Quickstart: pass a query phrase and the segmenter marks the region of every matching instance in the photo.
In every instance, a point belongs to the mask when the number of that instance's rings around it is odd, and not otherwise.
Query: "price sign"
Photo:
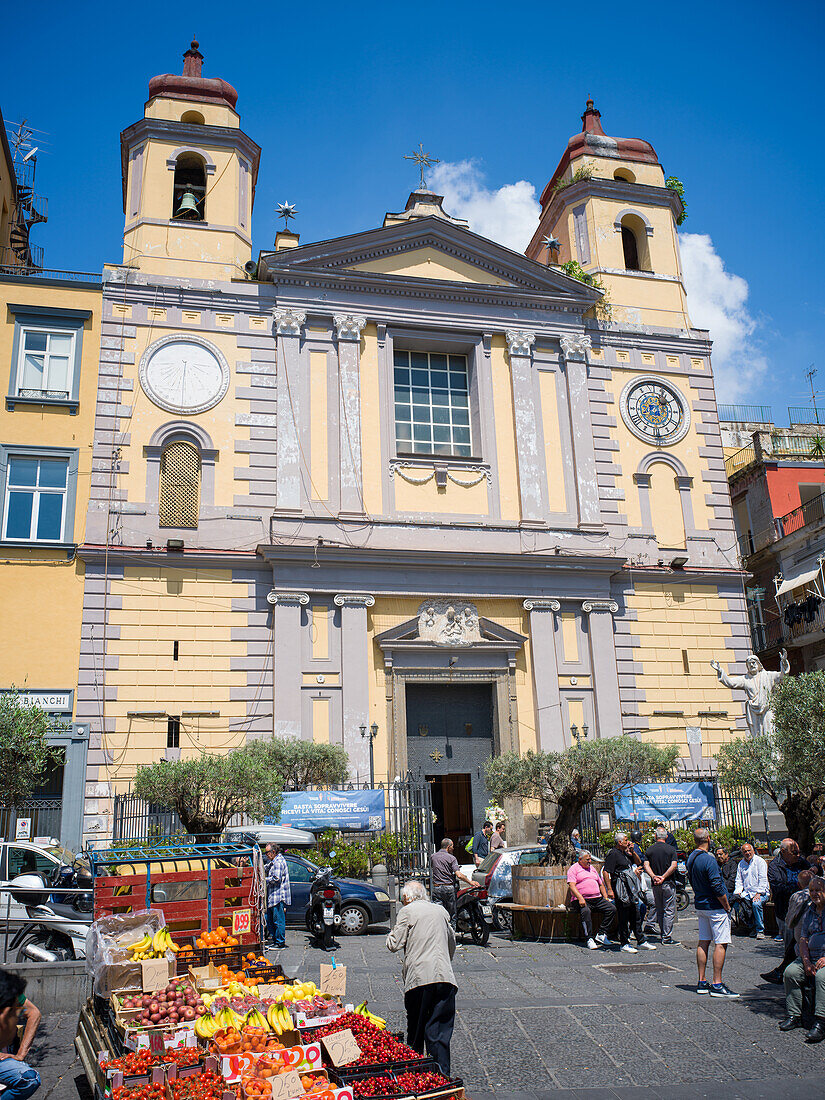
[[[158,1030],[151,1030],[148,1035],[149,1045],[149,1050],[153,1053],[162,1053],[165,1049],[164,1036],[162,1031]]]
[[[346,967],[341,965],[334,966],[327,964],[321,964],[320,969],[320,993],[335,996],[344,996],[346,992]]]
[[[232,916],[232,935],[237,936],[243,933],[247,933],[251,931],[251,918],[252,912],[250,908],[234,910]]]
[[[332,1062],[336,1067],[350,1064],[360,1058],[361,1051],[350,1029],[345,1029],[339,1032],[323,1037],[322,1040]]]
[[[268,1078],[272,1088],[272,1100],[290,1100],[303,1095],[305,1091],[298,1071],[293,1070]]]

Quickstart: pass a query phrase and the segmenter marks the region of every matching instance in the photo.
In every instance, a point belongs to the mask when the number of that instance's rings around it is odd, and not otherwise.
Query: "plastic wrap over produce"
[[[94,993],[102,997],[108,997],[117,990],[141,987],[142,973],[140,964],[131,958],[128,947],[145,936],[152,937],[166,925],[162,910],[148,909],[125,914],[104,916],[93,922],[86,940],[86,955],[87,971],[92,975]]]

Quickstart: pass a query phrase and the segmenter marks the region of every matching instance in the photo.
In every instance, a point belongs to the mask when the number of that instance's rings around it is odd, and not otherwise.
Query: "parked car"
[[[92,886],[91,871],[85,860],[60,845],[56,839],[50,839],[48,843],[38,844],[28,841],[12,841],[0,842],[0,920],[19,921],[27,916],[25,907],[13,899],[6,889],[11,880],[23,874],[34,873],[42,875],[45,881],[52,882],[56,871],[60,865],[71,866],[76,863],[78,867],[78,887]]]
[[[492,851],[473,872],[473,880],[486,888],[490,904],[493,906],[493,926],[501,932],[510,928],[510,920],[508,911],[498,909],[496,902],[512,902],[512,866],[537,865],[543,857],[546,850],[544,846],[534,845],[517,845]]]
[[[390,896],[365,881],[334,877],[330,880],[339,888],[341,895],[341,917],[340,932],[344,935],[365,934],[370,924],[388,924],[390,919]],[[304,857],[288,851],[285,856],[288,865],[292,900],[286,911],[286,923],[304,926],[311,884],[320,867]]]

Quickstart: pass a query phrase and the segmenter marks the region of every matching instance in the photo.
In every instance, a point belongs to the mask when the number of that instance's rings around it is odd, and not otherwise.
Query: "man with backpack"
[[[736,999],[740,996],[728,988],[722,981],[722,974],[727,948],[731,941],[731,906],[718,863],[709,850],[710,843],[708,829],[699,827],[694,832],[695,849],[687,859],[687,873],[694,892],[694,904],[699,920],[699,941],[696,954],[698,974],[696,993],[721,998]],[[712,941],[714,945],[712,962],[713,981],[710,985],[705,977],[709,948]]]
[[[613,846],[603,863],[603,879],[608,899],[614,901],[617,910],[618,932],[621,950],[626,953],[637,953],[637,949],[629,943],[631,928],[640,947],[649,950],[656,950],[655,945],[646,940],[642,927],[638,902],[641,891],[640,879],[634,868],[641,867],[641,862],[628,835],[623,832],[616,832]]]

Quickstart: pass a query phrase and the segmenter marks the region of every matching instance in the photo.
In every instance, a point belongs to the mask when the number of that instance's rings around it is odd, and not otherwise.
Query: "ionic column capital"
[[[505,334],[508,346],[508,351],[510,356],[532,356],[532,345],[535,343],[536,337],[535,333],[531,332],[516,330],[507,330]]]
[[[560,611],[561,605],[559,600],[551,598],[534,598],[532,599],[527,599],[523,601],[523,608],[528,611],[547,611],[556,612]]]
[[[582,602],[582,610],[585,614],[589,614],[593,612],[608,612],[612,615],[617,613],[619,609],[618,603],[611,599],[589,599]]]
[[[349,340],[356,341],[360,340],[361,333],[367,322],[366,317],[362,315],[350,314],[334,314],[333,320],[336,327],[338,340]]]
[[[268,593],[266,598],[268,603],[273,606],[305,606],[309,604],[310,598],[308,594],[304,592],[292,591],[286,591],[271,589]]]
[[[284,336],[299,336],[306,320],[306,315],[305,311],[288,308],[277,308],[272,311],[273,318],[277,334]]]
[[[339,607],[349,606],[358,607],[374,607],[375,599],[371,594],[361,593],[351,593],[349,594],[338,594],[334,596],[334,604]]]

